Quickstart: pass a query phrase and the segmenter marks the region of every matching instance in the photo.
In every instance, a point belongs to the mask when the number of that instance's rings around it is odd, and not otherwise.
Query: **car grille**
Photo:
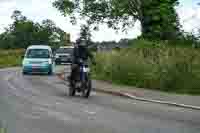
[[[41,68],[32,68],[32,72],[37,72],[41,71]]]
[[[43,62],[34,61],[29,63],[33,64],[41,64]]]
[[[62,58],[68,58],[70,56],[64,55],[62,55],[58,57]]]

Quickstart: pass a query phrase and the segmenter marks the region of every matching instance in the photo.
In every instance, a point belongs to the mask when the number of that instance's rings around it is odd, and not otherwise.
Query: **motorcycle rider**
[[[93,56],[87,47],[87,42],[83,39],[78,39],[76,42],[76,44],[74,48],[73,55],[72,59],[73,57],[71,68],[71,73],[69,77],[70,83],[70,87],[74,88],[74,86],[73,82],[76,77],[80,75],[78,75],[79,73],[79,60],[82,59],[84,61],[88,61],[89,57],[91,60],[93,64],[94,62]]]

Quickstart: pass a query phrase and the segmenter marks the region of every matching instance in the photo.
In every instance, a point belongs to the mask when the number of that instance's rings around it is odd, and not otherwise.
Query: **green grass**
[[[4,127],[1,121],[0,122],[0,133],[7,133],[7,129],[5,127],[5,125]]]
[[[153,42],[143,41],[141,42],[143,43],[142,47],[132,47],[118,51],[99,53],[96,54],[96,59],[97,65],[93,67],[93,74],[94,78],[102,80],[110,81],[116,84],[120,84],[139,87],[140,88],[147,88],[162,91],[187,94],[198,95],[200,94],[200,50],[198,49],[166,46],[162,44],[157,44],[158,47],[151,47],[149,44]],[[146,47],[147,44],[150,47]]]
[[[4,128],[0,128],[0,133],[6,133],[6,129]]]
[[[165,47],[172,48],[192,48],[192,45],[190,41],[189,43],[182,41],[150,41],[143,39],[134,39],[136,40],[132,40],[130,43],[132,44],[132,47],[137,48],[158,48],[163,47],[167,48]]]
[[[17,66],[21,65],[22,60],[21,56],[24,54],[24,50],[5,50],[7,51],[3,50],[0,50],[0,68],[11,67]]]

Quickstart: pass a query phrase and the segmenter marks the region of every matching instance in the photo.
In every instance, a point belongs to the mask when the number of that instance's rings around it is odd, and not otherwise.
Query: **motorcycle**
[[[69,87],[69,95],[71,96],[75,96],[76,94],[76,92],[82,93],[82,96],[86,98],[88,98],[90,95],[92,88],[92,83],[90,77],[90,69],[88,63],[80,59],[79,62],[78,69],[78,73],[75,79],[71,81],[73,86]]]

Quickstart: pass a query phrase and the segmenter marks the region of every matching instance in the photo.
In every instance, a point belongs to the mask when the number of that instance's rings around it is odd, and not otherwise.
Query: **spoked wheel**
[[[76,90],[75,89],[70,87],[69,90],[69,96],[75,96],[76,92]]]
[[[82,96],[86,98],[88,98],[90,95],[92,89],[92,85],[91,80],[90,80],[86,83],[85,88],[82,93]]]

